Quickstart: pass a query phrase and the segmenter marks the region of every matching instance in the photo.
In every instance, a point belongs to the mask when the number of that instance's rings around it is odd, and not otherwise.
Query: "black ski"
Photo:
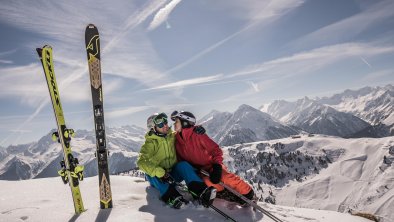
[[[108,151],[106,147],[106,140],[104,118],[102,83],[101,72],[100,57],[100,45],[98,29],[95,25],[90,24],[86,27],[85,36],[85,40],[89,69],[92,97],[96,139],[96,156],[98,164],[99,189],[100,197],[100,205],[101,209],[112,208],[112,197],[109,174],[108,163]]]

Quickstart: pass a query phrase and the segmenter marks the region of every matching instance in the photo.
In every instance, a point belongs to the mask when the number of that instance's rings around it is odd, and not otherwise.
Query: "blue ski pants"
[[[187,184],[194,181],[201,182],[203,182],[201,178],[197,175],[195,170],[189,163],[185,161],[182,161],[175,164],[172,169],[169,173],[173,178],[176,182],[180,182],[184,180]],[[151,177],[147,175],[146,176],[147,180],[150,182],[151,186],[152,186],[159,190],[160,194],[160,196],[163,196],[168,189],[169,188],[169,184],[167,182],[163,182],[162,180],[157,177]]]

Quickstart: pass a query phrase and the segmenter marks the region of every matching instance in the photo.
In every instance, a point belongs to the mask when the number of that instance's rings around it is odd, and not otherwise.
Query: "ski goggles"
[[[163,128],[167,123],[168,125],[167,115],[164,113],[160,113],[160,114],[156,116],[153,120],[154,123],[156,127],[161,128]]]

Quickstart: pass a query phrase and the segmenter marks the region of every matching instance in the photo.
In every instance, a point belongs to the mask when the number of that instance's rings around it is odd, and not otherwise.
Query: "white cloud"
[[[263,21],[268,19],[272,19],[276,17],[280,17],[290,11],[302,5],[306,1],[302,0],[245,0],[241,1],[235,0],[218,0],[210,2],[212,8],[216,10],[225,12],[229,14],[234,17],[250,22],[257,21]]]
[[[223,77],[222,73],[217,75],[205,77],[200,77],[191,79],[183,80],[160,86],[151,88],[146,90],[160,90],[164,89],[181,88],[187,86],[195,85],[200,84],[216,81],[222,78]]]
[[[4,60],[0,59],[0,63],[7,64],[12,64],[13,62],[14,61],[8,60]]]
[[[255,92],[259,92],[260,91],[259,86],[258,84],[251,81],[248,81],[248,82],[252,87],[252,88]]]
[[[360,56],[360,58],[369,68],[373,68],[372,67],[370,64],[370,63],[367,62],[365,58],[364,60],[364,58]]]
[[[129,78],[133,78],[144,83],[150,83],[152,78],[143,75],[147,73],[160,79],[161,74],[154,67],[158,60],[155,52],[146,38],[142,34],[136,35],[128,31],[137,28],[153,13],[161,6],[164,2],[153,2],[145,4],[141,10],[128,0],[112,2],[102,0],[78,2],[74,4],[69,2],[50,2],[42,0],[33,1],[23,0],[19,1],[11,1],[0,5],[0,19],[4,22],[16,27],[43,35],[43,41],[49,41],[54,50],[55,71],[57,75],[57,81],[63,98],[77,98],[79,81],[87,76],[87,65],[83,39],[85,26],[93,21],[99,27],[102,50],[102,58],[106,57],[105,61],[115,61],[105,68],[118,66],[120,70],[115,68],[113,74],[122,75]],[[2,75],[0,84],[7,87],[1,89],[0,97],[11,95],[21,98],[21,103],[27,103],[37,108],[16,129],[22,129],[35,118],[50,101],[47,92],[45,80],[42,76],[42,68],[37,59],[37,64],[27,66],[15,67],[7,71],[22,72],[28,77],[24,81],[9,75]],[[43,42],[30,42],[25,46],[30,49],[43,45]],[[88,97],[85,89],[82,99],[85,101]],[[132,58],[134,61],[121,61],[125,58]],[[3,143],[14,135],[8,135]],[[72,93],[66,92],[68,88],[74,91]],[[127,69],[126,76],[122,73]],[[11,89],[11,85],[17,86]],[[96,15],[99,10],[100,16]],[[130,16],[131,11],[135,12]]]
[[[355,57],[364,56],[375,56],[394,52],[394,47],[390,46],[375,46],[370,44],[356,43],[343,43],[345,44],[340,44],[322,47],[307,51],[298,53],[288,57],[284,57],[258,64],[252,65],[233,74],[229,75],[229,77],[234,77],[248,75],[260,75],[284,77],[285,76],[292,76],[300,74],[304,74],[309,72],[314,71],[336,62]]]
[[[369,85],[372,82],[376,82],[376,81],[385,77],[393,76],[394,74],[394,70],[392,69],[388,69],[386,70],[381,70],[372,72],[368,74],[359,80],[360,83]],[[386,81],[385,83],[387,83]]]
[[[116,34],[104,47],[103,49],[103,53],[107,52],[105,51],[109,51],[114,47],[115,47],[120,44],[119,41],[125,38],[129,31],[136,28],[142,23],[152,14],[164,5],[165,1],[152,1],[154,2],[149,2],[142,6],[142,8],[138,10],[135,10],[133,14],[128,17],[121,27],[121,31]],[[138,45],[140,44],[136,44],[134,45]]]
[[[154,17],[148,28],[148,30],[153,30],[155,29],[168,19],[168,17],[170,14],[181,1],[182,0],[172,0],[172,1],[158,11]]]
[[[26,104],[32,107],[36,107],[38,103],[42,101],[44,97],[48,97],[46,82],[44,76],[42,72],[42,68],[40,64],[36,63],[18,67],[0,68],[0,98],[18,98],[22,104]]]
[[[159,86],[148,89],[149,90],[156,90],[180,88],[192,85],[201,85],[224,84],[239,82],[246,82],[250,85],[252,90],[247,92],[247,94],[242,94],[242,96],[249,95],[261,91],[261,87],[268,88],[275,83],[290,77],[300,75],[304,75],[342,61],[356,57],[362,58],[361,56],[371,57],[394,52],[394,47],[390,46],[361,43],[343,43],[345,44],[340,44],[322,47],[302,52],[289,56],[280,58],[249,66],[236,72],[224,75],[223,74],[206,77],[183,80],[172,83]],[[256,76],[252,78],[245,78],[248,76]],[[261,82],[254,82],[258,80]]]
[[[301,5],[306,1],[302,0],[275,0],[265,1],[257,0],[253,0],[254,4],[244,4],[248,9],[249,18],[252,20],[263,20],[271,18],[275,18],[280,17],[292,10],[299,7]]]
[[[282,16],[286,15],[290,11],[295,9],[305,2],[302,0],[284,0],[280,1],[276,0],[264,1],[256,0],[252,0],[245,4],[245,2],[241,1],[227,1],[221,2],[220,7],[221,10],[229,8],[237,12],[241,11],[243,17],[246,11],[248,15],[247,18],[248,22],[241,28],[237,31],[229,35],[223,39],[204,49],[195,55],[183,62],[170,69],[165,72],[166,74],[174,72],[186,66],[202,57],[208,53],[212,51],[221,46],[230,40],[247,31],[254,27],[261,26],[277,20]],[[216,4],[213,1],[212,4]]]
[[[240,30],[230,35],[225,38],[206,48],[190,58],[183,62],[166,71],[165,73],[171,73],[183,68],[202,57],[206,54],[214,50],[225,43],[230,40],[247,30],[254,25],[256,24],[254,23],[252,24],[250,24],[244,27]]]
[[[30,133],[33,131],[31,130],[27,130],[15,129],[11,129],[10,132],[21,133]]]
[[[1,52],[0,51],[0,56],[9,55],[14,53],[18,50],[15,49],[10,50]]]
[[[123,117],[139,112],[144,111],[153,107],[149,106],[138,106],[136,107],[130,107],[113,110],[107,111],[105,115],[110,119],[112,118],[113,119]]]
[[[290,45],[301,46],[301,47],[306,45],[308,46],[318,44],[331,44],[336,43],[340,41],[346,41],[359,34],[371,27],[375,27],[378,23],[388,19],[394,17],[394,1],[390,0],[386,0],[377,3],[363,11],[357,14],[334,23],[319,29],[302,37],[294,42],[290,43]]]
[[[103,64],[110,64],[102,69],[105,72],[111,69],[110,73],[127,78],[131,78],[149,84],[153,78],[143,75],[148,74],[157,78],[163,75],[159,72],[155,66],[160,64],[160,60],[157,56],[155,51],[143,32],[129,32],[133,29],[141,28],[140,25],[152,14],[166,2],[156,1],[149,2],[139,8],[128,1],[109,2],[104,0],[80,2],[73,4],[66,2],[50,2],[39,0],[33,2],[20,0],[22,1],[10,2],[0,5],[0,18],[4,21],[14,26],[41,34],[50,38],[50,44],[54,49],[54,55],[55,67],[59,62],[64,63],[74,70],[83,67],[79,72],[73,72],[73,77],[68,80],[70,83],[87,75],[86,53],[84,47],[84,42],[83,38],[86,25],[92,22],[96,24],[99,29],[101,42]],[[44,45],[42,42],[32,42],[27,45],[28,48],[33,48]],[[56,67],[57,72],[63,73],[60,67]],[[97,16],[97,11],[100,11],[100,16]],[[43,11],[47,13],[39,13]]]

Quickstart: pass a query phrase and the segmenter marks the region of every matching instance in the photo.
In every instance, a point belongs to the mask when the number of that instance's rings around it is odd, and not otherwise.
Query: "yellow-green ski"
[[[75,212],[77,215],[85,211],[79,186],[79,181],[83,179],[83,166],[78,165],[78,160],[74,158],[72,153],[70,144],[71,138],[75,131],[71,129],[67,129],[60,100],[59,91],[56,81],[54,70],[53,60],[52,53],[52,48],[46,44],[43,48],[38,48],[36,49],[40,58],[44,71],[50,95],[57,124],[58,131],[53,133],[52,138],[56,140],[62,144],[63,151],[64,157],[60,164],[62,168],[58,172],[62,179],[65,184],[69,183],[71,189]]]

